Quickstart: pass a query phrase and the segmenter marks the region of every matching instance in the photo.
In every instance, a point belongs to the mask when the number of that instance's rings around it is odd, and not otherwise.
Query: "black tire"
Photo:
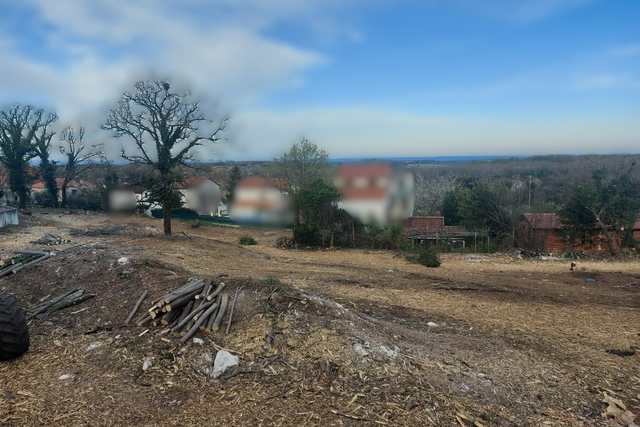
[[[6,294],[0,294],[0,360],[5,360],[17,357],[23,354],[29,349],[30,343],[30,338],[27,323],[24,315],[17,301],[12,295]]]

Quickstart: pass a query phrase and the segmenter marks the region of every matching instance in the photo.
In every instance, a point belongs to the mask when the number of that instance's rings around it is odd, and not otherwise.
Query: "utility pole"
[[[533,176],[529,175],[529,190],[528,199],[528,203],[529,209],[531,206],[531,195],[532,181],[532,177]]]

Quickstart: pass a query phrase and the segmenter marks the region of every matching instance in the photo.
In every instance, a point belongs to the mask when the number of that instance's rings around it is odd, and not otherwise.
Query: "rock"
[[[72,375],[68,374],[64,374],[62,375],[57,379],[60,380],[66,380],[72,378]]]
[[[126,257],[122,257],[120,258],[119,258],[117,262],[121,265],[124,265],[128,263],[129,261],[130,260]]]
[[[358,344],[354,344],[354,346],[353,347],[356,352],[363,357],[365,357],[369,355],[369,353],[362,345]]]
[[[211,375],[214,378],[221,376],[227,369],[238,366],[239,362],[239,358],[224,350],[220,350],[216,355],[213,368]]]
[[[144,362],[142,367],[143,371],[147,371],[152,365],[153,364],[149,361],[144,361]]]
[[[102,342],[93,342],[95,343],[91,343],[87,348],[86,351],[90,351],[95,349],[101,346],[102,346]]]
[[[381,352],[385,354],[387,356],[393,358],[397,356],[398,354],[396,350],[392,350],[384,346],[380,346],[379,348]]]
[[[430,321],[430,322],[427,323],[427,326],[432,327],[438,327],[439,325],[435,323]]]
[[[203,345],[204,343],[204,341],[202,339],[198,338],[193,338],[193,343],[199,345]]]

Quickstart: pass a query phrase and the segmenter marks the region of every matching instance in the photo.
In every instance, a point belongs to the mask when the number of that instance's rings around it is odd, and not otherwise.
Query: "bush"
[[[441,264],[439,257],[439,254],[436,248],[431,246],[426,246],[419,249],[418,254],[407,258],[409,260],[413,262],[418,263],[430,268],[438,268]]]
[[[242,245],[257,245],[257,241],[252,237],[248,235],[244,235],[239,238],[239,244]]]

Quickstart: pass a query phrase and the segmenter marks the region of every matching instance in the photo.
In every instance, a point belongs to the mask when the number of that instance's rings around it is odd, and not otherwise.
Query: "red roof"
[[[254,176],[249,176],[244,178],[236,184],[236,188],[278,188],[274,184],[270,182],[263,178]]]
[[[338,166],[335,173],[335,177],[350,179],[351,178],[356,178],[360,177],[367,178],[388,177],[391,173],[392,167],[390,163],[384,162],[369,162],[367,163],[343,163]]]
[[[403,226],[408,229],[433,230],[438,230],[443,229],[444,225],[444,217],[440,216],[412,216],[403,221]]]
[[[31,186],[32,189],[44,189],[46,188],[46,184],[42,180],[38,180],[33,182]],[[62,189],[62,186],[64,182],[64,178],[56,178],[56,184],[58,189]],[[68,183],[68,187],[73,187],[77,185],[76,180],[72,180]]]

